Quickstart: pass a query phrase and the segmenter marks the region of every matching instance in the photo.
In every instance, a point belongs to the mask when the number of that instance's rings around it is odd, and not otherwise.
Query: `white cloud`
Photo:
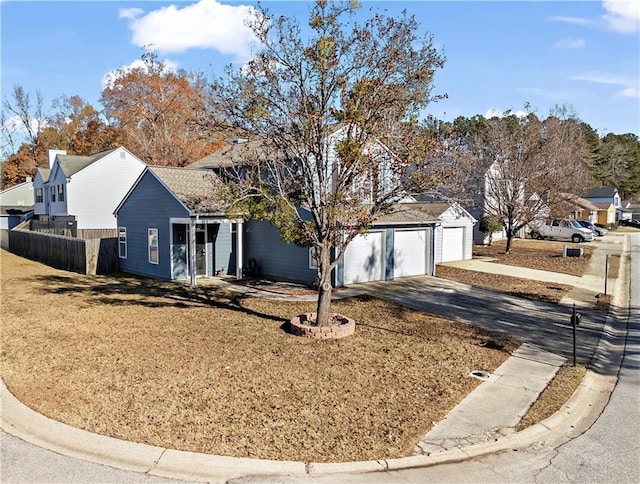
[[[621,76],[600,72],[593,72],[589,73],[575,75],[570,77],[571,80],[578,80],[591,82],[596,83],[614,85],[626,85],[632,82],[631,79]]]
[[[640,2],[637,0],[603,0],[603,7],[607,12],[603,17],[610,29],[620,32],[627,33],[632,33],[640,30]]]
[[[144,10],[143,10],[139,8],[127,8],[125,9],[120,9],[118,13],[119,13],[119,18],[132,19],[134,19],[144,13]]]
[[[586,43],[585,40],[581,39],[569,38],[559,40],[554,46],[555,48],[566,49],[576,49],[585,47]]]
[[[636,98],[640,97],[640,92],[638,80],[637,78],[628,77],[602,72],[590,72],[587,73],[571,76],[570,79],[614,86],[621,86],[622,89],[614,93],[614,96],[621,97],[627,97]]]
[[[558,16],[554,16],[549,19],[555,21],[577,25],[585,25],[583,26],[591,25],[594,23],[592,20],[580,17]]]
[[[629,87],[615,93],[614,95],[618,97],[640,98],[640,89],[631,87]]]
[[[244,62],[251,58],[253,49],[258,43],[251,30],[244,24],[255,12],[254,7],[242,5],[224,5],[215,0],[201,0],[198,2],[181,8],[171,5],[144,14],[133,9],[121,10],[120,16],[129,19],[129,27],[133,34],[132,43],[140,47],[150,46],[154,50],[161,53],[181,53],[193,48],[206,49],[214,49],[225,55],[233,56],[236,62]]]
[[[510,111],[500,111],[494,108],[489,108],[483,116],[488,119],[496,117],[501,118],[507,115],[514,115],[519,118],[525,117],[530,113],[520,110],[514,111],[508,110]]]
[[[131,64],[122,66],[117,69],[111,70],[104,75],[102,79],[102,88],[112,87],[116,79],[125,74],[135,69],[140,69],[147,70],[144,61],[141,59],[136,59]],[[167,59],[162,61],[165,67],[165,71],[172,72],[177,71],[177,63]]]

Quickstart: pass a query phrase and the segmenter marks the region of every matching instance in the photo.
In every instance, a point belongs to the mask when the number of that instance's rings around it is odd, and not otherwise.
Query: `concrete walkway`
[[[567,359],[525,343],[513,353],[511,357],[492,373],[487,375],[485,381],[457,405],[451,412],[420,440],[417,447],[421,453],[429,454],[482,442],[492,441],[515,432],[514,428]]]
[[[443,315],[518,337],[527,342],[492,374],[482,375],[486,380],[417,443],[416,452],[422,454],[406,458],[332,464],[270,461],[199,454],[126,442],[76,429],[39,415],[16,400],[1,383],[0,390],[2,401],[0,419],[3,430],[24,440],[65,455],[156,476],[196,481],[217,482],[246,478],[248,482],[296,482],[309,477],[335,476],[341,473],[358,474],[414,468],[461,460],[509,449],[524,448],[545,440],[563,442],[577,435],[595,420],[606,404],[615,383],[622,351],[618,341],[623,336],[614,315],[607,318],[603,313],[587,314],[580,328],[579,359],[604,361],[597,373],[590,372],[572,399],[554,416],[522,432],[513,433],[513,428],[571,352],[567,306],[535,303],[435,278],[410,278],[400,281],[356,285],[336,296],[343,297],[363,292],[396,301],[409,307]],[[622,253],[622,238],[609,245],[601,244],[595,251],[601,253],[591,259],[594,266],[576,285],[574,297],[586,307],[593,304],[595,285],[590,278],[597,278],[599,269],[595,266],[606,249],[614,247]],[[616,301],[623,305],[622,284],[616,284]],[[605,337],[600,339],[603,326]]]

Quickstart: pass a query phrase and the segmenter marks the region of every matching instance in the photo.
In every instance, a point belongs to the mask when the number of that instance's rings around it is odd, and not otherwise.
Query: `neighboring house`
[[[565,200],[560,203],[559,211],[563,214],[571,214],[571,217],[578,220],[587,220],[593,223],[598,223],[598,214],[599,208],[593,203],[586,199],[573,194],[563,193],[559,195]]]
[[[486,171],[468,182],[470,186],[465,190],[476,194],[466,207],[470,213],[476,220],[480,221],[487,216],[494,216],[501,220],[504,213],[504,207],[509,206],[513,207],[513,221],[516,225],[536,219],[545,218],[550,214],[549,204],[536,193],[527,193],[523,182],[511,180],[507,166],[505,175],[504,163],[494,161]],[[480,230],[480,223],[474,226],[473,241],[477,244],[487,244],[490,239],[494,241],[507,238],[505,228],[492,234],[485,233]],[[524,238],[526,234],[527,226],[523,225],[514,236]],[[508,223],[506,217],[502,220],[503,224]]]
[[[37,168],[33,183],[34,193],[34,215],[47,215],[49,204],[48,182],[51,170],[48,168],[41,168]],[[49,154],[51,163],[52,150],[50,150]]]
[[[117,220],[120,266],[123,271],[166,280],[189,280],[194,286],[198,276],[234,275],[238,278],[242,277],[243,242],[242,237],[242,221],[227,219],[226,206],[215,194],[221,183],[217,175],[209,170],[147,166],[114,211]]]
[[[631,212],[631,218],[633,219],[640,220],[640,200],[632,200],[634,201],[622,202],[624,209],[625,209]]]
[[[34,180],[35,206],[35,214],[42,218],[60,218],[76,224],[77,229],[116,229],[116,221],[112,212],[144,169],[145,164],[125,148],[122,147],[88,156],[67,155],[63,150],[51,150],[49,154],[49,169],[39,169]]]
[[[34,197],[33,182],[29,176],[27,181],[9,188],[0,192],[0,244],[2,248],[8,248],[8,231],[33,215]]]
[[[621,219],[632,219],[632,213],[630,210],[623,208],[621,198],[616,187],[600,187],[598,188],[592,188],[585,193],[584,198],[595,204],[602,209],[603,204],[611,204],[614,208],[614,220],[606,223],[614,223]],[[599,221],[601,217],[599,214]]]
[[[615,224],[616,220],[616,209],[612,203],[593,203],[597,208],[597,219],[596,223],[603,225],[608,225]]]
[[[332,282],[335,287],[361,282],[388,280],[417,275],[434,275],[436,263],[472,258],[472,236],[475,219],[459,205],[442,202],[397,203],[389,213],[382,215],[372,225],[367,234],[356,236],[348,246],[334,273]],[[277,230],[270,223],[250,221],[246,225],[245,244],[245,258],[247,265],[254,267],[261,276],[281,280],[310,284],[315,282],[316,270],[313,264],[312,249],[301,248],[292,243],[283,242]]]

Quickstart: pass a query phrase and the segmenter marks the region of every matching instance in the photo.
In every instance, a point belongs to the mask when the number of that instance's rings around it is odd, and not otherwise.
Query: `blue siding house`
[[[242,221],[227,219],[225,207],[217,195],[222,185],[218,177],[209,170],[147,166],[114,212],[117,219],[120,268],[127,272],[167,280],[189,280],[193,286],[199,276],[234,275],[238,278],[242,278]]]
[[[332,276],[332,286],[339,287],[360,282],[391,280],[409,276],[435,275],[436,264],[449,260],[471,258],[471,240],[475,219],[459,205],[440,202],[409,202],[394,205],[389,212],[379,217],[372,225],[368,233],[356,236],[347,247]],[[249,221],[246,225],[245,251],[249,266],[254,268],[259,276],[277,280],[311,284],[316,282],[316,274],[310,250],[283,241],[275,227],[266,222]]]

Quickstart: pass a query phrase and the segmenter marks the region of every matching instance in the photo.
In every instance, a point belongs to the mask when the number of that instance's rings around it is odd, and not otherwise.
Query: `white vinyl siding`
[[[395,278],[422,275],[426,274],[426,253],[427,243],[425,230],[397,230],[394,234],[394,268],[393,277]]]
[[[372,232],[365,235],[361,235],[354,238],[347,248],[344,257],[344,284],[383,280],[383,232]]]
[[[145,165],[122,148],[120,148],[73,175],[71,183],[67,185],[66,202],[68,214],[77,216],[78,229],[90,229],[117,228],[116,218],[113,213],[117,207],[144,169]],[[126,155],[123,160],[121,153]]]
[[[464,227],[450,227],[448,228],[443,228],[442,239],[442,262],[456,261],[464,259]]]

